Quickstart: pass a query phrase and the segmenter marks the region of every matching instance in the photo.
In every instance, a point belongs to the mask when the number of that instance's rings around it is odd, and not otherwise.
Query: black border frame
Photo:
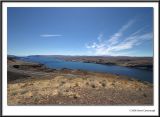
[[[158,15],[159,13],[158,17],[159,19],[158,24],[159,24],[158,28],[159,30],[160,22],[160,7],[159,9],[160,5],[160,0],[45,0],[47,1],[41,0],[43,1],[39,0],[23,0],[25,1],[19,0],[0,0],[0,4],[1,10],[0,8],[0,13],[1,19],[0,17],[1,26],[0,31],[1,29],[0,34],[1,39],[0,42],[0,50],[1,48],[0,55],[1,53],[0,59],[0,63],[1,65],[0,70],[1,68],[0,74],[1,78],[0,79],[0,115],[3,116],[3,111],[2,107],[3,109],[2,102],[3,102],[2,93],[3,89],[2,84],[3,80],[2,82],[2,70],[3,66],[2,65],[3,60],[2,58],[3,52],[2,48],[3,50],[2,45],[3,47],[2,42],[3,35],[2,31],[3,33],[2,27],[3,23],[2,19],[3,11],[2,5],[3,7],[3,3],[12,2],[23,2],[21,3],[26,2],[114,2],[112,3],[117,2],[127,2],[131,3],[135,2],[139,3],[137,2],[153,3],[158,3]],[[158,80],[158,94],[159,92],[159,78]],[[159,104],[158,105],[158,116],[159,114]],[[158,42],[158,48],[160,51],[159,46],[159,39]],[[158,64],[158,71],[159,69],[159,62]],[[159,34],[158,32],[158,36],[159,38]],[[159,58],[159,54],[158,52],[158,56]],[[159,98],[159,93],[158,96]],[[159,99],[158,102],[159,103]],[[101,116],[103,116],[102,114]],[[159,77],[159,74],[158,75]]]
[[[160,0],[1,0],[1,2],[160,2]]]

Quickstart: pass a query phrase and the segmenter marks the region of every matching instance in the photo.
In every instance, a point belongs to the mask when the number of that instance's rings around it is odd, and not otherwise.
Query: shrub
[[[14,68],[19,68],[19,65],[13,65]]]
[[[102,86],[105,87],[107,85],[104,83],[102,83]]]
[[[92,88],[96,88],[96,87],[93,83],[91,86]]]
[[[87,83],[86,81],[86,85],[89,85],[88,81]]]
[[[77,87],[80,85],[77,83],[74,85]]]
[[[74,95],[73,98],[76,99],[79,97],[76,95]]]
[[[65,81],[61,81],[61,84],[65,84]]]
[[[19,93],[24,94],[28,92],[27,90],[23,90]]]
[[[143,96],[146,97],[148,96],[144,93]]]

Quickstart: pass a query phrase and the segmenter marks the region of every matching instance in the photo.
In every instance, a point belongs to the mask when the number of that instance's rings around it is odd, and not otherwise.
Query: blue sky
[[[49,8],[16,8],[8,7],[7,22],[8,22],[7,27],[8,32],[7,33],[8,38],[7,42],[8,46],[7,48],[8,54],[21,56],[28,55],[97,55],[128,56],[153,56],[153,9],[151,8],[113,8]]]

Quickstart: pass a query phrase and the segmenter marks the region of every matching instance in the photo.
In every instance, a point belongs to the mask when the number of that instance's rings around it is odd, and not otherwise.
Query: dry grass
[[[76,78],[68,78],[70,79],[65,78],[65,75],[61,75],[53,78],[49,78],[39,79],[35,78],[29,79],[24,83],[16,83],[8,84],[8,104],[10,105],[25,104],[43,104],[46,99],[46,97],[55,98],[61,103],[61,101],[58,97],[62,97],[69,101],[69,102],[73,100],[73,99],[78,101],[77,104],[80,103],[85,96],[81,90],[93,90],[96,94],[97,90],[102,90],[102,92],[104,92],[108,90],[113,90],[122,92],[122,91],[126,92],[127,89],[129,94],[131,94],[132,90],[135,94],[134,90],[135,88],[135,92],[138,87],[138,93],[137,91],[136,95],[140,95],[142,92],[142,96],[141,99],[144,98],[148,98],[144,100],[142,100],[138,103],[140,104],[144,103],[148,99],[148,103],[152,104],[152,95],[150,94],[151,88],[143,88],[146,87],[144,84],[137,81],[131,82],[126,83],[126,81],[118,79],[115,84],[115,80],[111,78],[107,78],[93,77],[86,78],[84,81],[83,79],[78,77]],[[101,96],[102,95],[97,95],[97,97],[88,98],[91,100],[97,100],[97,103],[99,103],[98,101]],[[125,95],[119,94],[115,98],[115,104],[118,97],[122,97]],[[54,101],[51,99],[49,99],[53,101],[49,102],[47,103],[52,105]],[[88,96],[92,96],[94,94],[90,94],[89,92]],[[129,96],[128,99],[128,103],[129,105],[130,100]],[[134,100],[139,100],[136,96]],[[108,96],[108,94],[102,93],[104,95]],[[30,100],[27,103],[26,100]],[[104,99],[104,100],[108,101],[105,99]]]

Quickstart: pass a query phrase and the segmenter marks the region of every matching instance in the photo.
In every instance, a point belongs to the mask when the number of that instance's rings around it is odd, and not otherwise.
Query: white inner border
[[[158,67],[159,63],[158,54],[158,31],[158,2],[146,3],[148,2],[137,2],[139,3],[133,2],[81,2],[80,3],[76,2],[26,2],[20,3],[22,2],[3,2],[2,7],[3,12],[2,23],[2,31],[3,29],[2,38],[2,50],[3,48],[2,55],[3,62],[2,65],[3,72],[2,81],[3,79],[2,85],[3,89],[2,93],[3,103],[2,101],[3,107],[2,106],[3,111],[3,115],[158,115],[158,85]],[[7,7],[153,7],[154,9],[154,86],[154,105],[152,106],[7,106]],[[143,111],[139,111],[133,112],[134,108],[136,110],[141,110]],[[155,110],[150,112],[146,112],[145,110]]]

